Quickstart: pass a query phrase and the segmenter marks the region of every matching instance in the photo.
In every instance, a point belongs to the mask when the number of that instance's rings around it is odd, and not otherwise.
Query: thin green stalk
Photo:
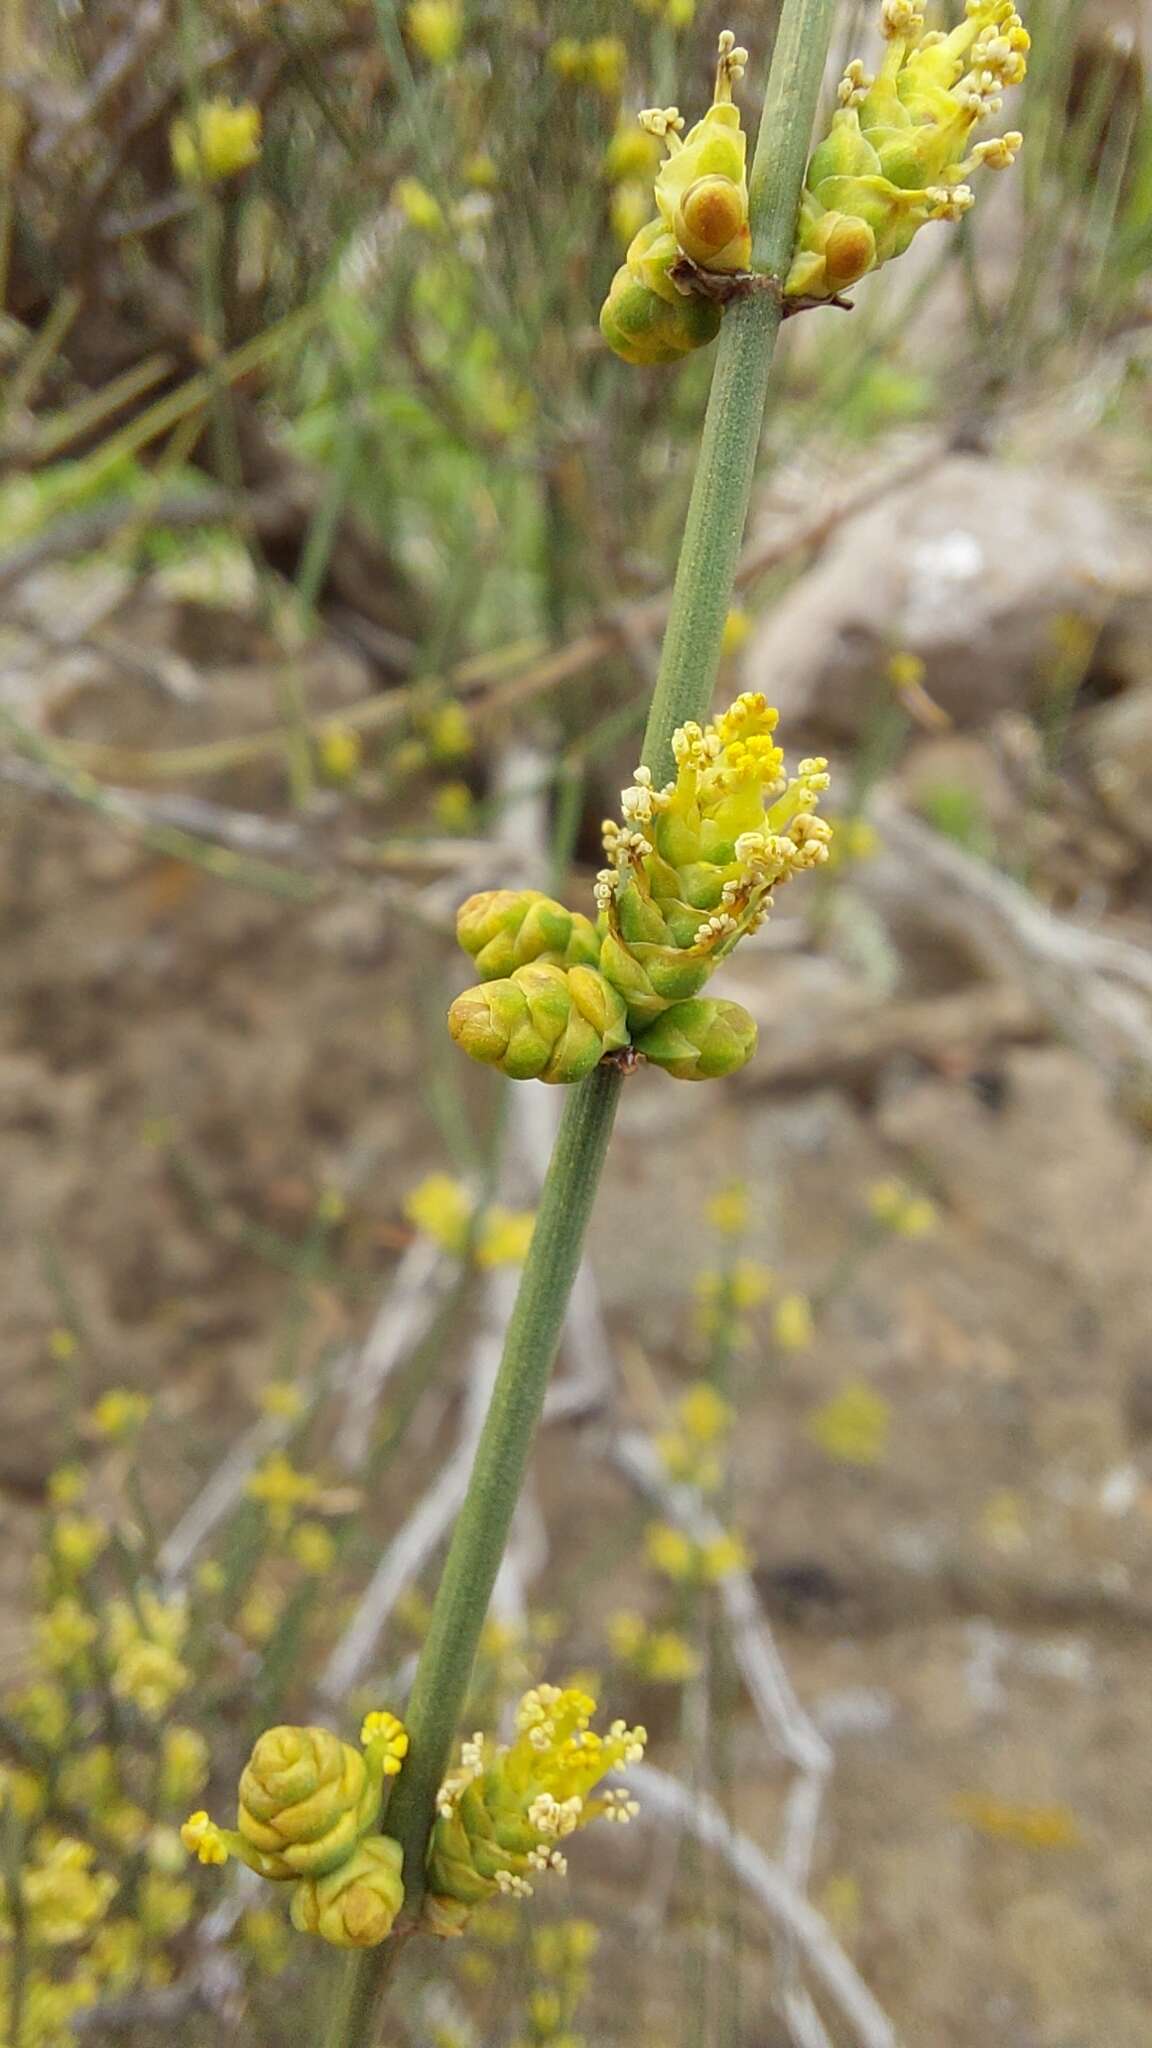
[[[621,1084],[618,1072],[603,1066],[569,1095],[542,1193],[534,1234],[465,1501],[454,1531],[409,1704],[410,1754],[389,1806],[386,1825],[403,1846],[408,1926],[418,1911],[435,1800],[460,1720],[480,1632],[519,1494],[609,1140]],[[678,724],[707,716],[745,524],[808,147],[836,0],[785,0],[750,181],[754,264],[767,284],[727,309],[643,754],[657,782],[673,773],[672,736]],[[380,1997],[391,1967],[392,1944],[358,1959],[329,2031],[330,2048],[363,2048],[372,2038]]]

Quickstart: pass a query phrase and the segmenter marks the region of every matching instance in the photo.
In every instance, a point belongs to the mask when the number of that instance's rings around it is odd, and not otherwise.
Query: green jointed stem
[[[408,1916],[418,1909],[435,1800],[460,1723],[476,1648],[526,1468],[612,1127],[621,1080],[603,1066],[569,1094],[466,1498],[454,1531],[407,1713],[412,1749],[387,1811],[387,1830],[403,1844]],[[678,724],[707,718],[746,517],[782,300],[770,286],[727,308],[643,756],[658,783],[673,774],[672,735]],[[780,283],[790,260],[809,139],[830,35],[835,0],[785,0],[750,181],[754,267]],[[332,2048],[361,2048],[370,2041],[378,1999],[390,1972],[394,1943],[359,1958],[330,2037]]]

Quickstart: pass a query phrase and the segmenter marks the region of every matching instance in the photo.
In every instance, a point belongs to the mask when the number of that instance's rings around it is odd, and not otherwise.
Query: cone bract
[[[240,1779],[237,1832],[255,1853],[253,1863],[266,1878],[282,1879],[327,1873],[342,1861],[376,1818],[381,1802],[380,1777],[369,1772],[363,1755],[324,1729],[277,1726],[261,1734]]]
[[[511,976],[479,984],[456,999],[449,1012],[449,1029],[454,1039],[475,1059],[496,1067],[513,1079],[538,1079],[552,1083],[572,1083],[585,1077],[607,1052],[620,1049],[629,1043],[624,1000],[596,969],[586,966],[564,968],[539,960],[515,970]]]
[[[457,914],[457,938],[463,949],[473,957],[482,981],[505,978],[516,969],[537,960],[565,967],[597,964],[599,952],[597,936],[591,920],[535,890],[491,890],[467,898]]]
[[[731,1001],[705,998],[671,1005],[637,1041],[637,1050],[677,1079],[694,1081],[722,1077],[739,1070],[753,1056],[757,1039],[757,1025],[742,1005]]]
[[[318,1934],[333,1945],[351,1949],[375,1946],[387,1937],[404,1900],[404,1887],[401,1874],[403,1857],[400,1843],[386,1836],[369,1834],[363,1837],[344,1860],[325,1875],[301,1879],[294,1888],[290,1908],[293,1925],[301,1932]]]

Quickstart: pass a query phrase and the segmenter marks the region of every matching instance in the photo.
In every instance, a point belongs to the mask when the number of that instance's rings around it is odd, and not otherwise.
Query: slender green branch
[[[408,1925],[418,1909],[435,1800],[463,1709],[477,1642],[518,1498],[608,1144],[620,1087],[619,1075],[603,1066],[570,1094],[543,1190],[531,1247],[468,1490],[451,1542],[407,1712],[412,1749],[388,1810],[386,1828],[403,1844]],[[658,782],[672,773],[671,735],[679,723],[707,716],[748,508],[773,351],[782,313],[780,287],[790,258],[808,145],[831,29],[835,0],[785,0],[751,179],[754,264],[772,283],[729,308],[725,317],[657,684],[642,755]],[[359,1959],[329,2033],[331,2048],[361,2048],[373,2038],[374,2017],[391,1965],[391,1945]]]

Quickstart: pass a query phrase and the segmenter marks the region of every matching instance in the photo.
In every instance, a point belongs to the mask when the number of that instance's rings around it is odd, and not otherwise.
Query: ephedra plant
[[[185,1845],[210,1865],[237,1856],[269,1882],[290,1887],[293,1926],[359,1955],[329,2016],[332,2048],[373,2041],[383,1992],[401,1943],[414,1934],[458,1935],[481,1903],[526,1895],[538,1877],[563,1872],[568,1839],[593,1818],[628,1820],[634,1802],[605,1779],[643,1754],[645,1732],[616,1721],[595,1730],[596,1702],[579,1687],[536,1686],[522,1698],[509,1739],[477,1733],[453,1757],[477,1645],[521,1486],[624,1079],[638,1067],[658,1069],[643,1086],[725,1076],[753,1056],[756,1027],[740,1005],[705,992],[715,970],[769,912],[774,888],[826,860],[830,831],[817,809],[829,778],[824,760],[802,760],[790,777],[775,738],[776,715],[760,695],[742,695],[715,721],[708,716],[748,505],[775,341],[784,317],[837,299],[869,271],[901,253],[924,224],[957,219],[972,202],[971,171],[1010,165],[1021,140],[1016,132],[972,144],[971,131],[1023,76],[1028,38],[1008,0],[971,0],[960,26],[929,32],[913,0],[883,0],[884,58],[875,77],[857,60],[848,67],[828,134],[807,154],[828,45],[833,0],[785,0],[752,166],[731,89],[748,59],[729,31],[721,37],[713,105],[688,133],[675,106],[640,116],[667,152],[655,180],[652,219],[636,233],[603,307],[603,336],[630,363],[667,364],[719,337],[713,382],[658,678],[636,775],[606,831],[593,919],[533,891],[487,890],[462,906],[458,934],[480,978],[451,1008],[450,1032],[463,1051],[517,1081],[540,1080],[569,1090],[494,1388],[416,1671],[405,1723],[384,1709],[367,1714],[358,1748],[321,1727],[273,1727],[259,1737],[241,1779],[236,1827],[220,1827],[200,1810],[184,1826]]]

